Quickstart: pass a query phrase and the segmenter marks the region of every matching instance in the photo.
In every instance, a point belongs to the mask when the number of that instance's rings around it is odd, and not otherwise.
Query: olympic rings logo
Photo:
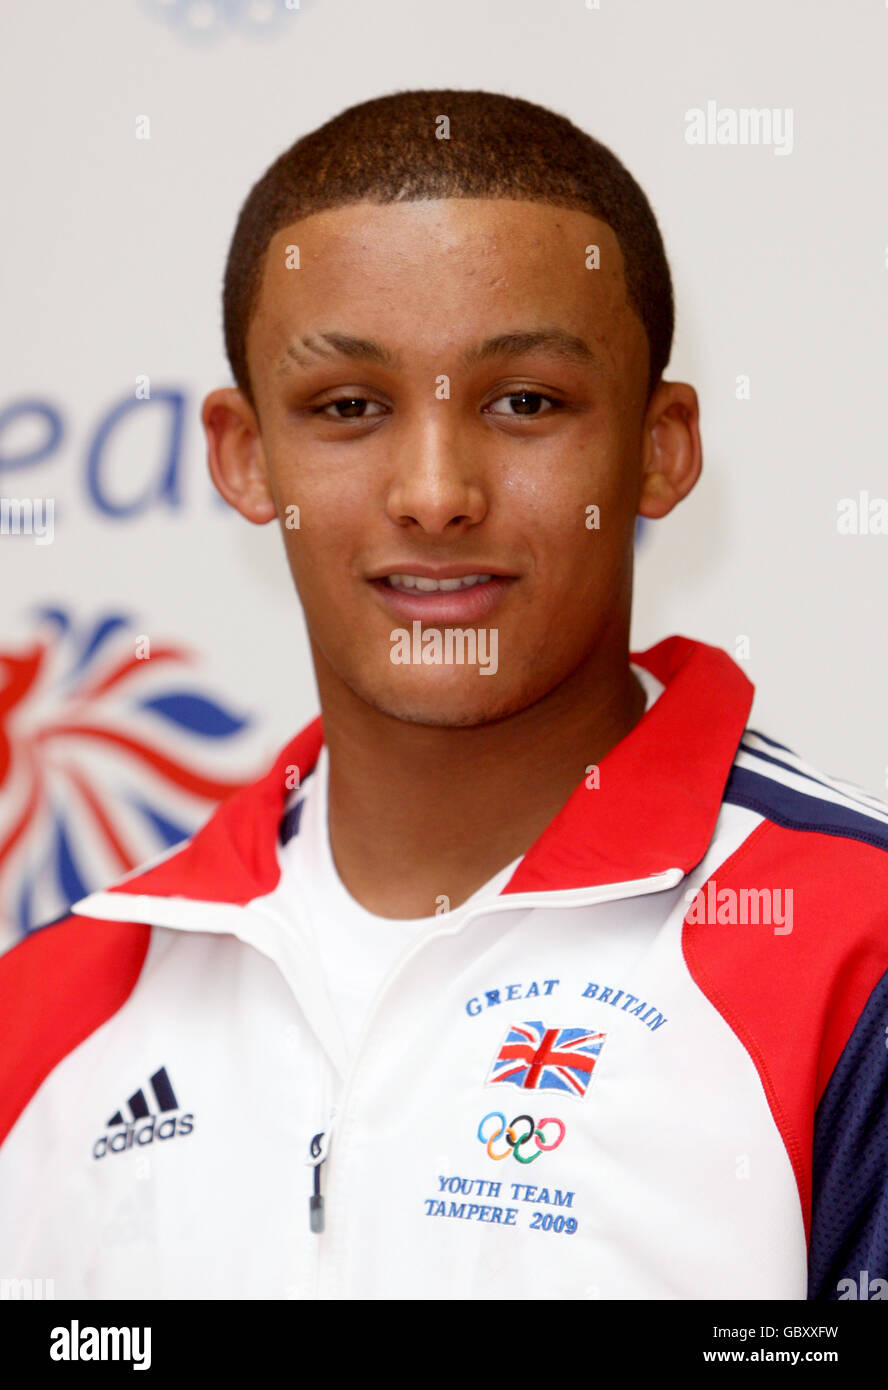
[[[536,1160],[542,1153],[556,1149],[562,1143],[565,1133],[565,1126],[561,1120],[554,1117],[545,1117],[537,1123],[530,1115],[518,1115],[507,1124],[503,1112],[489,1112],[479,1123],[477,1137],[485,1145],[489,1157],[498,1161],[513,1156],[519,1163],[528,1164]],[[536,1149],[527,1155],[520,1151],[532,1142]],[[499,1153],[493,1146],[504,1137],[505,1146]],[[489,1133],[488,1121],[499,1121],[499,1126]],[[526,1126],[523,1132],[519,1132],[517,1126]],[[554,1127],[555,1134],[550,1128],[547,1136],[546,1127]]]

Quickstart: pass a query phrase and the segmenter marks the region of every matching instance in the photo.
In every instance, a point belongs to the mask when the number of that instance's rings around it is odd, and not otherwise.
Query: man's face
[[[272,239],[247,345],[258,420],[261,462],[282,528],[290,566],[303,606],[322,691],[337,680],[370,705],[402,720],[449,726],[477,725],[527,708],[572,674],[628,614],[648,367],[647,336],[626,298],[621,251],[610,227],[585,213],[530,202],[446,199],[378,206],[364,203],[308,216]],[[475,664],[458,664],[457,650],[470,660],[472,647],[455,637],[447,665],[447,632],[473,628],[479,636]],[[442,663],[433,662],[431,629],[440,632]],[[587,268],[588,246],[600,247],[600,269]],[[410,646],[393,634],[407,630]]]

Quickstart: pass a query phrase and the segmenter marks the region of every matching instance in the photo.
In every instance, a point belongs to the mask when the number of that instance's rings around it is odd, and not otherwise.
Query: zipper
[[[313,1191],[309,1199],[309,1224],[311,1232],[318,1235],[322,1234],[325,1227],[324,1200],[321,1188],[321,1176],[322,1168],[328,1154],[331,1140],[334,1118],[331,1114],[327,1129],[314,1135],[310,1142],[308,1163],[314,1168],[313,1181]]]
[[[321,1189],[321,1169],[329,1153],[335,1117],[345,1112],[356,1071],[361,1062],[366,1038],[375,1021],[381,1003],[400,974],[424,948],[429,941],[447,935],[457,935],[474,919],[504,911],[535,907],[570,906],[587,906],[666,890],[677,885],[687,874],[682,868],[672,868],[646,878],[602,885],[592,889],[561,890],[557,892],[557,904],[552,901],[556,894],[551,890],[498,896],[473,908],[453,926],[443,926],[421,937],[389,970],[374,995],[342,1083],[338,1104],[331,1109],[327,1129],[312,1136],[309,1146],[309,1163],[314,1166],[314,1180],[309,1215],[311,1232],[321,1236],[325,1227],[324,1196]],[[318,1240],[318,1257],[315,1264],[315,1299],[320,1296],[320,1250],[323,1243]],[[329,1065],[324,1057],[325,1077]]]
[[[329,1155],[337,1114],[337,1106],[333,1102],[331,1078],[332,1070],[330,1060],[322,1047],[318,1047],[318,1062],[320,1069],[318,1089],[320,1124],[317,1132],[311,1136],[308,1146],[307,1164],[312,1170],[311,1191],[308,1200],[308,1219],[313,1291],[311,1296],[316,1302],[320,1297],[321,1280],[327,1242],[323,1239],[326,1223],[324,1180],[324,1165]]]

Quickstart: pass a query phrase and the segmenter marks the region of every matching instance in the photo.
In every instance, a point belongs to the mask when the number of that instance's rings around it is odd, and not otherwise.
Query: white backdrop
[[[106,882],[205,819],[223,783],[254,775],[318,709],[302,621],[276,528],[253,528],[216,502],[207,477],[198,406],[207,389],[230,382],[221,339],[220,277],[239,206],[253,182],[292,140],[355,101],[409,87],[483,87],[551,105],[613,148],[646,190],[661,225],[676,284],[677,334],[668,377],[693,382],[701,395],[705,474],[688,499],[668,518],[648,525],[638,552],[633,646],[640,649],[676,631],[738,652],[758,690],[752,723],[831,772],[884,795],[888,760],[884,713],[888,666],[884,616],[887,535],[839,533],[840,499],[888,496],[882,412],[888,368],[884,329],[888,258],[885,164],[888,15],[885,0],[670,0],[446,0],[265,0],[95,0],[6,7],[2,22],[3,356],[0,396],[0,497],[54,502],[53,540],[0,534],[0,946],[59,912],[79,886]],[[715,108],[792,111],[792,144],[688,144],[688,111]],[[124,669],[140,637],[190,653]],[[151,401],[133,409],[137,380],[150,378]],[[136,138],[146,115],[151,138]]]

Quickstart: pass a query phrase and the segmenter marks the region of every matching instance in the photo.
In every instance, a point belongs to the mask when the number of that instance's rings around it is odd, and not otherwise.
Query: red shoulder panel
[[[0,958],[0,1143],[50,1072],[73,1050],[119,1010],[132,993],[141,972],[152,931],[149,925],[100,921],[84,917],[73,916],[36,931]]]
[[[150,939],[150,925],[111,922],[74,914],[35,932],[0,958],[0,1143],[49,1073],[126,1002],[139,978]],[[186,897],[241,903],[273,888],[279,874],[275,851],[276,830],[288,789],[291,764],[305,777],[316,762],[323,736],[321,719],[315,719],[281,751],[266,776],[234,793],[180,851],[147,870],[138,870],[112,886],[110,891]]]
[[[765,820],[711,878],[718,894],[724,889],[792,889],[792,932],[775,935],[773,924],[684,922],[683,951],[691,975],[737,1036],[755,1064],[796,1175],[806,1227],[810,1224],[812,1148],[815,1110],[835,1066],[873,989],[888,967],[888,857],[883,850],[858,841],[822,833],[786,829]]]

